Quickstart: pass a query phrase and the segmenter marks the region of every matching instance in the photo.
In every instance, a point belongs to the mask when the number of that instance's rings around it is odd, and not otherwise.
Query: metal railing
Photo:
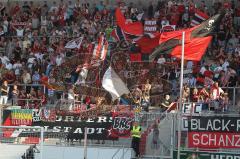
[[[12,99],[18,104],[13,104],[13,106],[17,105],[20,103],[18,102],[23,102],[23,105],[19,105],[21,106],[25,108],[25,109],[29,109],[31,107],[35,108],[36,107],[41,107],[43,103],[42,104],[42,99],[29,99],[23,98],[25,99],[17,98],[16,99]]]
[[[43,89],[44,94],[46,94],[46,86],[43,84],[28,84],[19,83],[15,84],[8,84],[8,86],[12,86],[11,87],[15,85],[22,87],[42,87]]]

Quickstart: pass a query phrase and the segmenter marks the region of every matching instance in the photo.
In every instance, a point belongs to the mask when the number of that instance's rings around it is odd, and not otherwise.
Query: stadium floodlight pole
[[[85,127],[84,136],[84,159],[87,159],[87,127]]]
[[[181,135],[182,119],[182,106],[183,102],[182,104],[183,87],[183,78],[184,62],[184,50],[185,44],[184,46],[185,40],[185,32],[182,32],[182,46],[181,61],[181,65],[180,80],[180,96],[179,101],[178,112],[177,116],[178,118],[178,148],[177,159],[180,159],[180,155],[181,141]]]

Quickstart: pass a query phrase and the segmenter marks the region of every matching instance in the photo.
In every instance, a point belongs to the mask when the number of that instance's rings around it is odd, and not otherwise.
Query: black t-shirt
[[[161,104],[162,107],[166,108],[167,105],[168,107],[171,103],[170,100],[168,100],[164,99]]]
[[[1,95],[4,95],[5,96],[9,94],[7,93],[6,92],[1,90]],[[7,92],[8,87],[3,85],[1,88],[2,89],[6,90]]]

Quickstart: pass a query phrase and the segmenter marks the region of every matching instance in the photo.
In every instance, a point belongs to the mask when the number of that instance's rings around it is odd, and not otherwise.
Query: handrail
[[[14,100],[21,100],[25,101],[32,100],[37,101],[41,101],[43,99],[34,99],[22,98],[17,98]]]
[[[27,84],[21,83],[19,84],[8,84],[8,86],[15,86],[13,85],[22,86],[43,86],[44,87],[46,85],[42,84]]]
[[[38,106],[42,106],[43,103],[41,102],[44,100],[40,99],[33,99],[19,98],[15,98],[17,99],[12,99],[18,102],[21,101],[27,102],[23,104],[24,107],[29,108],[29,101],[39,102],[37,104]],[[15,104],[15,105],[19,105],[17,104],[19,103]]]

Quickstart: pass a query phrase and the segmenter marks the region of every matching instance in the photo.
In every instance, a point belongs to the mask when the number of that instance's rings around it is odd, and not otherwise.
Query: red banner
[[[189,148],[204,148],[211,149],[228,148],[240,148],[240,135],[239,133],[235,133],[217,132],[189,132],[188,135],[188,144]]]

